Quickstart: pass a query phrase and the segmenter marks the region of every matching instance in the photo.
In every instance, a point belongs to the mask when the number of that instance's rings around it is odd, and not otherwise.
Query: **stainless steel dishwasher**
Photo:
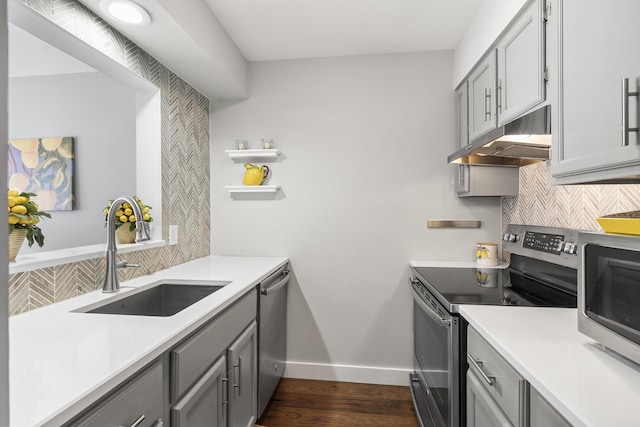
[[[284,371],[286,364],[287,307],[287,284],[289,280],[288,264],[279,269],[260,283],[260,295],[258,311],[259,315],[258,362],[259,369],[258,384],[259,389],[258,406],[258,416],[261,417]]]

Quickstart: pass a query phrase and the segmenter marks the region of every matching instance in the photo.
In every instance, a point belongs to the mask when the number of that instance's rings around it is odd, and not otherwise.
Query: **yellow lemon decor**
[[[118,243],[135,243],[135,215],[133,214],[133,210],[129,204],[126,202],[117,207],[115,224],[116,230],[116,236]],[[147,224],[153,221],[153,219],[149,213],[152,207],[145,204],[136,196],[134,196],[134,200],[138,203],[143,214],[143,219]],[[109,205],[104,209],[105,221],[106,221],[109,211],[113,206],[113,201],[109,201]]]
[[[38,206],[35,202],[31,201],[31,197],[37,196],[35,193],[21,192],[14,190],[8,190],[8,208],[9,260],[13,262],[26,236],[30,248],[35,241],[41,248],[44,243],[44,236],[41,229],[37,225],[40,221],[42,217],[51,218],[50,214],[39,210]]]
[[[477,250],[476,251],[476,255],[478,259],[485,259],[489,257],[489,251],[487,247],[485,246],[478,246]]]
[[[484,242],[480,242],[476,244],[476,255],[477,263],[483,265],[498,265],[497,254],[497,244]]]

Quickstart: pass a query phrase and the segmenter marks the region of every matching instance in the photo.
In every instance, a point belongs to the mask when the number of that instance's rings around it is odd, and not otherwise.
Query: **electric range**
[[[413,297],[414,371],[411,375],[412,394],[418,418],[422,426],[451,427],[466,425],[466,372],[468,368],[466,360],[466,322],[458,313],[461,304],[490,305],[506,305],[546,307],[576,307],[577,301],[578,230],[510,224],[502,238],[503,258],[509,262],[507,269],[476,265],[467,267],[413,266],[410,282]]]

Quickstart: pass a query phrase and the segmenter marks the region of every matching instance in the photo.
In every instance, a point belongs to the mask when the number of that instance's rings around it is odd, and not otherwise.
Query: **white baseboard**
[[[291,378],[334,381],[373,384],[409,386],[409,374],[413,370],[407,369],[345,365],[327,364],[287,361],[284,377]]]

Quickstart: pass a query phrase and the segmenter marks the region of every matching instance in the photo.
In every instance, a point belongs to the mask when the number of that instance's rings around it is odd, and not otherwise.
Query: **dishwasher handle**
[[[281,288],[285,286],[289,280],[289,276],[290,272],[289,270],[283,270],[282,273],[284,277],[280,281],[275,284],[265,288],[261,288],[260,292],[262,296],[267,296],[276,292]]]

